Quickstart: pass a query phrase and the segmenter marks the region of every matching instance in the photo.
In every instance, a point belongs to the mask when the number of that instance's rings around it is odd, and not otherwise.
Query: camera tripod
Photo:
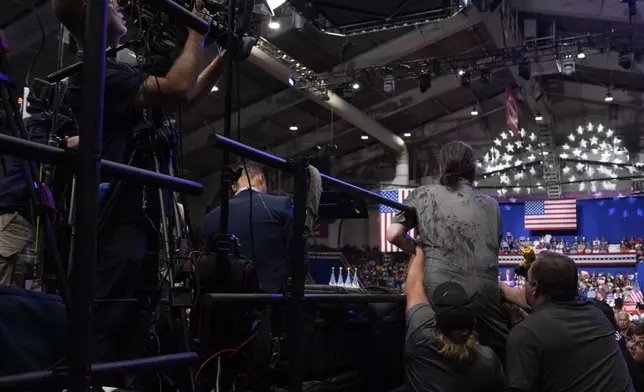
[[[71,296],[67,278],[58,247],[50,215],[51,210],[47,203],[44,191],[38,180],[38,171],[36,163],[32,161],[22,160],[22,169],[31,206],[32,216],[32,222],[36,222],[37,216],[42,223],[42,232],[46,246],[49,247],[49,252],[53,261],[56,275],[59,294],[67,306],[67,310],[69,313]],[[0,35],[0,99],[6,114],[7,124],[12,131],[14,137],[26,139],[28,135],[16,97],[11,90],[16,87],[8,76],[8,65],[6,49],[7,44]],[[28,97],[22,97],[26,101]],[[37,267],[42,269],[43,265]]]

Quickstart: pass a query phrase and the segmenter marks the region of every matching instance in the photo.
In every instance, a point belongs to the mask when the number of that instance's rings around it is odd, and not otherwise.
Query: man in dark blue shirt
[[[240,178],[233,187],[236,191],[235,195],[230,201],[230,216],[228,230],[239,239],[242,246],[241,253],[253,261],[263,291],[271,293],[279,291],[288,276],[289,268],[290,245],[292,236],[293,205],[288,197],[271,195],[267,194],[266,180],[263,173],[259,167],[247,165]],[[220,232],[220,208],[218,207],[206,215],[204,225],[204,232],[206,239],[206,246],[209,251],[216,251],[216,237]]]
[[[202,71],[204,36],[190,29],[181,54],[165,76],[150,76],[138,69],[110,58],[106,60],[103,138],[103,157],[121,163],[128,163],[136,147],[137,136],[149,130],[148,121],[144,114],[145,110],[180,104],[190,108],[209,94],[223,70],[218,57]],[[153,224],[156,214],[152,207],[144,210],[142,201],[144,197],[144,187],[138,184],[124,182],[123,192],[119,194],[99,241],[98,277],[96,291],[96,299],[138,298],[148,239],[150,226],[158,226],[158,221]],[[128,338],[124,336],[125,322],[135,316],[137,309],[124,302],[100,302],[95,309],[94,355],[96,360],[107,361],[122,357],[126,348],[120,344]],[[86,0],[53,0],[54,11],[82,48],[84,43],[84,29]],[[108,5],[107,28],[107,44],[115,48],[127,31],[123,16],[116,0],[111,0]],[[82,74],[70,78],[67,99],[77,121],[82,117],[81,107],[83,96]],[[194,13],[202,18],[201,3],[197,0]],[[159,197],[146,197],[149,202],[157,201]],[[110,177],[103,181],[115,182]],[[144,162],[139,164],[152,169]],[[158,244],[152,244],[155,250]]]
[[[633,386],[626,362],[616,340],[614,327],[590,300],[577,298],[578,273],[574,261],[564,255],[542,251],[530,268],[525,288],[525,299],[534,312],[512,329],[507,342],[506,351],[505,372],[511,392],[543,392],[633,392]]]

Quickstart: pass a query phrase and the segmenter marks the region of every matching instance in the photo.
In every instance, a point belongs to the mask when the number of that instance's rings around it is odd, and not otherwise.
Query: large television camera
[[[191,11],[194,4],[194,0],[119,0],[119,4],[125,13],[132,18],[138,35],[138,39],[144,43],[144,57],[147,71],[160,74],[166,72],[179,54],[180,49],[187,36],[187,28],[195,28],[191,24]],[[203,11],[208,13],[212,18],[208,35],[208,41],[225,48],[230,52],[235,53],[236,61],[242,61],[248,57],[259,36],[260,24],[272,16],[272,9],[265,0],[235,0],[235,7],[233,11],[235,16],[234,35],[234,42],[229,42],[229,25],[228,20],[231,10],[228,5],[228,0],[203,0]]]

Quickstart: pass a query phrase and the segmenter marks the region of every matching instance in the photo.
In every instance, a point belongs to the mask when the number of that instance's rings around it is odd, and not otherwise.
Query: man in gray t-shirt
[[[453,282],[445,282],[436,287],[430,300],[426,295],[423,283],[423,261],[422,250],[418,249],[410,264],[407,282],[407,329],[404,348],[406,381],[407,390],[411,392],[420,391],[455,392],[500,392],[505,391],[505,382],[501,363],[493,351],[488,347],[479,345],[473,334],[476,310],[462,286]]]

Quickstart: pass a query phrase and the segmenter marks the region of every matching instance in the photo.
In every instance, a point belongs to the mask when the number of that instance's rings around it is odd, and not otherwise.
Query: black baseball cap
[[[475,314],[471,301],[463,287],[459,284],[455,282],[446,282],[437,286],[431,295],[431,300],[436,316],[437,328],[444,332],[461,331],[467,331],[472,330],[474,326]]]

